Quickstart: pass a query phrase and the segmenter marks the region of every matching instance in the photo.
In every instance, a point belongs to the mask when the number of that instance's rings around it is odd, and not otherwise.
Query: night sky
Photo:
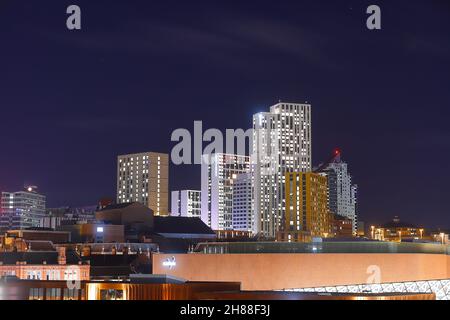
[[[367,223],[382,223],[397,215],[405,221],[433,227],[450,227],[448,199],[450,182],[450,1],[418,1],[203,1],[93,0],[49,1],[0,0],[0,191],[17,191],[25,184],[36,184],[46,196],[48,207],[91,205],[104,196],[115,197],[116,179],[116,155],[147,151],[169,152],[174,145],[170,140],[171,132],[178,128],[193,129],[193,120],[202,120],[204,128],[250,128],[253,113],[266,110],[277,101],[311,102],[313,115],[313,162],[315,166],[328,158],[335,147],[340,148],[359,187],[359,216]],[[200,188],[200,166],[171,166],[170,189]],[[381,5],[383,30],[371,31],[366,28],[366,7],[371,4]],[[71,4],[80,5],[82,12],[82,31],[69,31],[66,27],[66,7]]]

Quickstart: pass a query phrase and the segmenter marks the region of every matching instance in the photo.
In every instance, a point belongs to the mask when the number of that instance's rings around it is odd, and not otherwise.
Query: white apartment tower
[[[183,190],[179,191],[172,191],[171,196],[171,216],[194,217],[201,218],[201,191],[193,190]]]
[[[252,187],[252,179],[250,173],[244,173],[237,176],[237,178],[233,180],[233,184],[232,223],[233,230],[238,231],[246,231],[251,232],[255,235],[254,224],[253,206]]]
[[[250,161],[248,156],[229,154],[218,153],[210,155],[203,155],[201,167],[201,191],[202,195],[201,204],[201,217],[204,223],[211,227],[214,230],[233,230],[233,181],[240,174],[249,172],[249,165]]]
[[[257,233],[264,237],[273,238],[282,227],[285,214],[285,174],[289,172],[310,172],[312,167],[311,120],[311,105],[281,102],[269,108],[271,112],[261,112],[253,116],[253,150],[251,158],[251,164],[254,198],[254,213]]]
[[[143,153],[122,155],[118,156],[117,167],[117,204],[126,203],[139,202],[152,209],[156,216],[163,216],[168,215],[168,189],[169,167],[169,158],[168,154],[149,152]]]

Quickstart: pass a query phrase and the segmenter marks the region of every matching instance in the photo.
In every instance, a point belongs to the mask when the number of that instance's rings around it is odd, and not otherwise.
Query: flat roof
[[[434,254],[445,254],[450,255],[450,246],[433,243],[407,243],[372,241],[349,241],[345,242],[312,242],[306,243],[292,242],[211,242],[199,243],[195,250],[196,253],[207,254],[224,254],[279,253],[309,253],[313,254],[334,253],[411,253]]]

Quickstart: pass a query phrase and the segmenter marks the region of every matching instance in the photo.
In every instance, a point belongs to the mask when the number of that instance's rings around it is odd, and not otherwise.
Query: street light
[[[420,239],[424,238],[423,237],[423,233],[424,229],[419,229],[420,235]]]

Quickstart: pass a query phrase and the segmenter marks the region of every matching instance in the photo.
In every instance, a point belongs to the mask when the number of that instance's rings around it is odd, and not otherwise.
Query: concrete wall
[[[276,289],[361,284],[367,283],[370,274],[367,273],[370,266],[378,266],[381,273],[381,282],[398,282],[450,278],[450,256],[437,254],[221,254],[178,254],[174,255],[162,254],[153,254],[153,274],[168,274],[194,281],[227,281],[242,282],[242,290],[272,290]],[[171,269],[163,264],[164,260],[175,257],[176,265]]]

